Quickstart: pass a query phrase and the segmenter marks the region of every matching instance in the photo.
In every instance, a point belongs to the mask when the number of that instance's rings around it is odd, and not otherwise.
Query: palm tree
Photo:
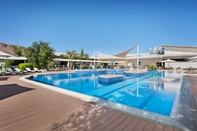
[[[69,50],[66,50],[66,52],[69,60],[70,58],[71,60],[72,54],[73,53]]]
[[[77,55],[76,50],[72,50],[71,53],[71,59],[76,59],[77,57]]]

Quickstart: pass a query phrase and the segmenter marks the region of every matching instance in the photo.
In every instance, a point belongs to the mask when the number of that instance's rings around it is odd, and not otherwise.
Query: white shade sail
[[[9,57],[14,56],[7,53],[1,52],[0,50],[0,57]]]
[[[195,56],[193,57],[187,58],[192,60],[193,59],[197,59],[197,56]]]
[[[124,60],[124,58],[123,57],[119,57],[115,56],[102,53],[98,52],[95,52],[98,54],[97,59],[108,60]]]
[[[27,58],[25,57],[18,57],[13,56],[9,57],[0,57],[0,59],[7,60],[27,60]]]
[[[164,60],[159,62],[171,63],[176,62],[176,61],[169,59]]]

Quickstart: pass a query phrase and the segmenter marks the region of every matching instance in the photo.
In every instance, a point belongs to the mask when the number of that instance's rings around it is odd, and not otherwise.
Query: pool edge
[[[54,86],[42,83],[41,83],[34,81],[26,79],[28,77],[33,76],[37,76],[38,74],[36,75],[30,75],[24,76],[20,78],[19,79],[19,80],[36,85],[37,85],[44,88],[66,95],[82,100],[88,102],[94,102],[102,106],[105,106],[128,114],[133,115],[144,118],[149,120],[154,121],[158,123],[159,122],[166,125],[176,128],[182,129],[188,131],[190,131],[190,129],[189,129],[174,119],[173,118],[162,115],[155,113],[151,113],[153,112],[146,111],[132,107],[131,107],[117,103],[112,102],[101,99],[96,97],[90,96],[76,92],[64,89],[58,88]]]

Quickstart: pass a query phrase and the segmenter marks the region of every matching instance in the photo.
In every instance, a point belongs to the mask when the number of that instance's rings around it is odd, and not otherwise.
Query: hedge
[[[19,65],[19,69],[22,70],[26,70],[26,68],[33,68],[33,65],[30,63],[20,63]]]

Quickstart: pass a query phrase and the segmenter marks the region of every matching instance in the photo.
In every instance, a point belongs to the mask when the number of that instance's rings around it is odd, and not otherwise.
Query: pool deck
[[[130,115],[113,109],[91,103],[86,102],[57,92],[52,91],[42,87],[21,81],[19,79],[23,75],[11,75],[9,76],[0,76],[0,131],[60,131],[101,131],[99,130],[108,131],[168,131],[178,131],[181,129],[174,128],[163,124],[158,122],[154,122],[134,115]],[[197,86],[196,84],[197,76],[189,76],[190,83],[196,100],[197,102]]]

